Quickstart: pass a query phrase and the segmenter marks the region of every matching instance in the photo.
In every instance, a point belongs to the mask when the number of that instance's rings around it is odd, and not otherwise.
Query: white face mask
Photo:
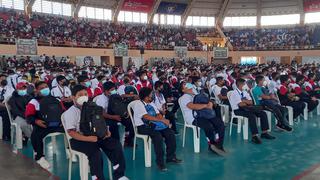
[[[81,106],[86,102],[88,102],[89,99],[88,96],[82,96],[80,97],[76,100],[76,103]]]
[[[144,75],[143,80],[148,80],[148,78],[149,77],[145,76]]]
[[[245,84],[242,89],[244,91],[248,91],[249,89],[249,88],[247,84]]]
[[[264,80],[263,85],[265,87],[268,85],[266,80],[265,82]]]
[[[200,87],[202,86],[202,82],[197,82],[197,86]]]

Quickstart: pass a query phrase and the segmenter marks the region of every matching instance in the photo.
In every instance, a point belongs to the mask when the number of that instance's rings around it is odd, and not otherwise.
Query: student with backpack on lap
[[[219,155],[224,156],[226,155],[223,145],[224,137],[225,130],[223,121],[215,115],[215,111],[213,109],[213,103],[209,101],[209,98],[203,98],[204,94],[195,95],[193,89],[193,85],[190,83],[181,82],[181,90],[184,94],[180,99],[180,105],[181,111],[184,111],[185,117],[185,121],[189,124],[194,125],[204,130],[205,133],[208,140],[209,149]]]
[[[65,110],[62,102],[55,98],[50,95],[50,90],[46,82],[40,81],[35,84],[35,98],[28,103],[26,107],[25,116],[28,122],[33,125],[33,130],[31,136],[31,141],[34,151],[36,152],[35,159],[40,166],[45,169],[49,169],[50,165],[44,156],[43,147],[44,146],[43,141],[44,137],[51,133],[60,132],[64,132],[61,122],[61,116],[64,110]]]
[[[154,145],[155,152],[156,156],[156,162],[158,167],[160,171],[167,171],[167,170],[163,156],[164,156],[163,143],[163,139],[165,140],[166,148],[166,163],[173,163],[178,164],[183,161],[176,157],[176,141],[175,136],[173,130],[169,128],[170,122],[162,116],[153,102],[152,88],[141,88],[139,96],[141,101],[137,101],[133,107],[133,118],[135,126],[137,126],[137,130],[139,134],[147,135],[151,138]]]
[[[114,179],[119,180],[129,180],[125,175],[125,160],[121,144],[119,141],[111,137],[111,134],[106,125],[102,115],[103,108],[91,102],[88,102],[89,97],[85,86],[80,85],[76,85],[72,90],[72,97],[75,104],[64,113],[64,121],[65,128],[67,132],[72,138],[70,142],[72,149],[84,153],[88,157],[91,175],[92,175],[92,179],[105,180],[103,172],[103,160],[101,150],[108,156],[113,165],[113,175]],[[94,116],[96,121],[93,121],[94,118],[90,118],[90,114]],[[91,121],[88,126],[88,117]],[[93,132],[90,131],[94,128]]]

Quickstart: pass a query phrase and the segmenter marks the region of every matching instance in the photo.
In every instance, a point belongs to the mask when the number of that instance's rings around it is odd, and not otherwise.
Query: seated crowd
[[[105,179],[103,174],[102,157],[100,149],[108,156],[113,165],[115,179],[125,179],[125,160],[118,127],[125,126],[125,132],[124,147],[134,147],[133,139],[135,135],[134,127],[137,127],[137,133],[151,137],[155,150],[157,167],[162,171],[167,171],[166,164],[171,163],[178,164],[182,162],[176,153],[176,135],[180,133],[176,125],[178,108],[183,112],[185,123],[196,126],[205,132],[209,150],[221,156],[226,156],[227,152],[224,148],[225,123],[229,120],[222,121],[221,105],[228,105],[235,115],[247,117],[254,144],[262,144],[261,138],[269,140],[276,139],[271,134],[266,111],[271,112],[276,119],[276,126],[279,130],[289,132],[293,130],[289,123],[287,105],[293,109],[293,117],[296,121],[303,113],[306,107],[310,113],[317,107],[320,96],[320,75],[318,65],[312,64],[299,65],[295,67],[281,64],[264,64],[253,66],[201,64],[191,65],[176,61],[172,64],[144,65],[138,68],[133,65],[126,69],[111,65],[80,67],[66,61],[64,66],[47,66],[48,61],[60,64],[51,58],[47,61],[28,62],[28,66],[21,66],[19,61],[10,68],[4,68],[0,77],[0,115],[3,121],[3,139],[9,141],[11,137],[10,130],[10,123],[5,104],[9,103],[13,121],[19,124],[23,133],[23,144],[27,146],[29,138],[35,153],[35,159],[40,166],[46,169],[50,168],[50,163],[45,159],[43,139],[46,135],[56,132],[67,132],[71,138],[71,148],[87,155],[92,176],[101,180]],[[85,135],[81,127],[81,118],[84,105],[93,101],[101,110],[101,115],[109,129],[102,137],[93,135]],[[124,103],[134,102],[133,108],[133,119],[123,113],[118,113]],[[256,118],[260,119],[261,133],[260,137]],[[60,119],[62,112],[64,117],[63,128]],[[121,103],[115,102],[119,98]],[[232,123],[239,123],[235,119]]]
[[[221,35],[213,28],[187,28],[175,26],[169,27],[157,25],[135,24],[116,24],[105,21],[100,21],[81,19],[75,19],[68,17],[41,14],[33,13],[30,18],[25,16],[23,12],[16,11],[2,8],[0,11],[0,42],[5,43],[14,43],[16,38],[23,38],[27,39],[36,38],[40,45],[60,46],[85,47],[112,48],[113,43],[122,43],[127,45],[131,49],[136,49],[143,45],[145,49],[155,49],[159,50],[172,49],[176,46],[186,46],[190,50],[202,51],[206,44],[202,44],[196,37],[220,37]],[[275,46],[279,49],[310,49],[317,48],[320,41],[317,36],[320,31],[319,26],[306,26],[302,27],[273,28],[257,29],[224,29],[224,34],[228,37],[235,50],[273,50]]]

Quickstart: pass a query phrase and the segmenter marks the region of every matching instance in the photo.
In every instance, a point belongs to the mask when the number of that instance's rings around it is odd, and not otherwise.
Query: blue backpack
[[[144,118],[144,123],[150,126],[154,127],[154,129],[159,131],[167,128],[169,126],[166,126],[163,122],[153,121],[145,120]],[[157,114],[155,110],[152,105],[148,104],[146,104],[142,102],[145,106],[146,112],[147,110],[148,115],[155,117],[157,116]]]
[[[215,111],[212,109],[203,109],[201,110],[195,110],[193,111],[193,115],[195,119],[212,119],[216,117]],[[193,98],[193,103],[196,104],[208,104],[210,100],[209,97],[202,93],[195,95],[194,100]],[[195,114],[194,112],[196,112],[196,116]]]

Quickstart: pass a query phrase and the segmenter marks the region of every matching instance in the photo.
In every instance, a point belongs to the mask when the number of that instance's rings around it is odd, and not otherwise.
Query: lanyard
[[[61,89],[59,85],[58,84],[58,88],[62,94],[63,97],[65,97],[65,90],[63,86],[63,90]]]
[[[238,88],[236,89],[239,94],[241,97],[242,100],[244,97],[244,93],[239,91]]]

